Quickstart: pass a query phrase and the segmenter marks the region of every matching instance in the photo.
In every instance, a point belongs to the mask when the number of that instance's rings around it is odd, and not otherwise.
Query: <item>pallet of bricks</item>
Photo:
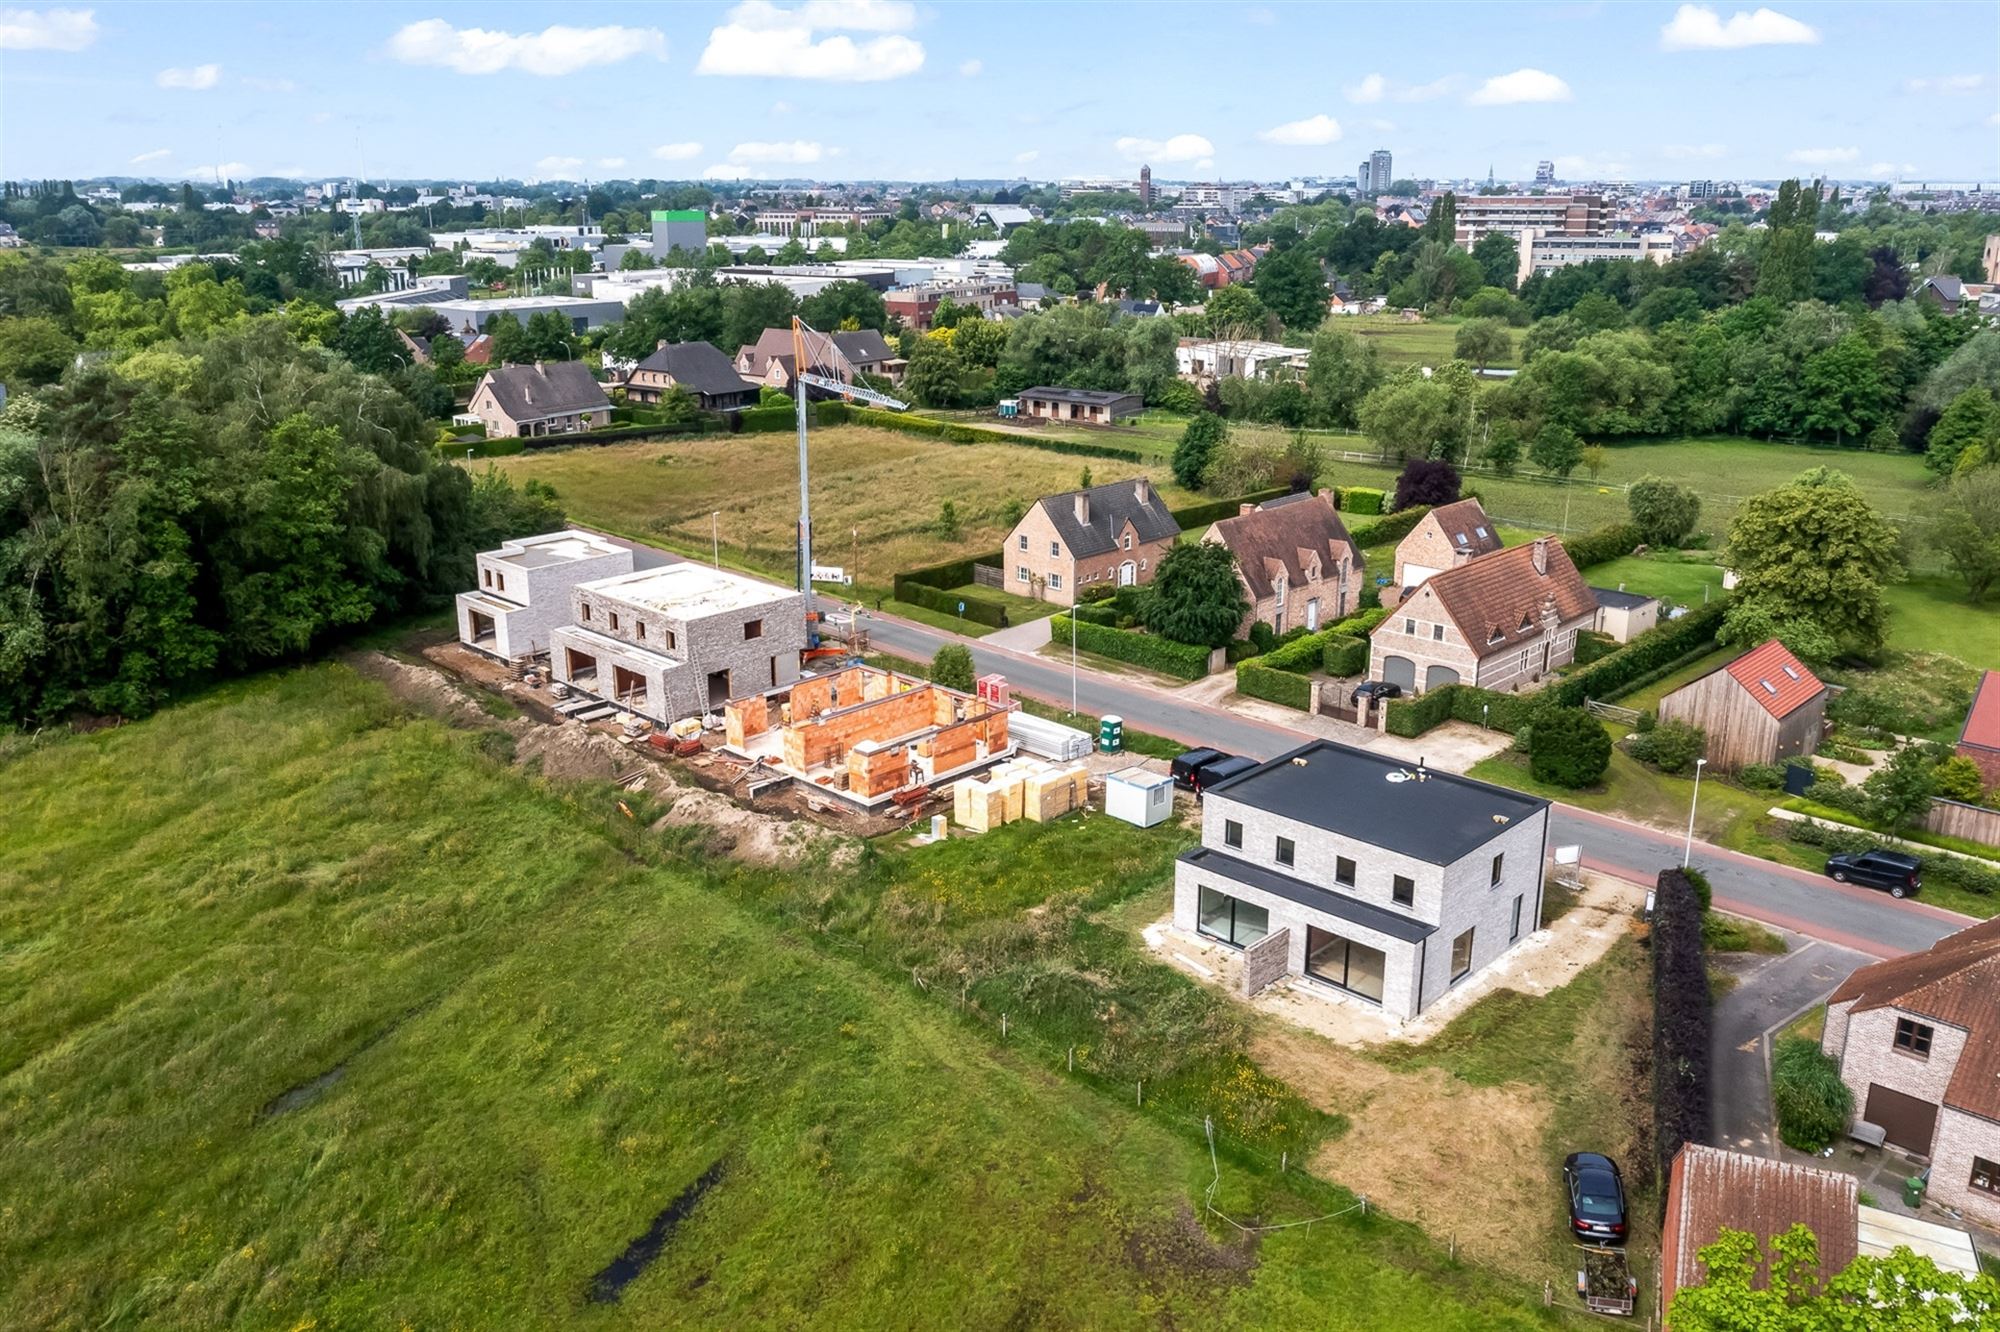
[[[1088,770],[1082,764],[1060,768],[1031,759],[1015,759],[980,776],[963,780],[953,786],[953,820],[961,826],[980,832],[1024,818],[1037,822],[1047,822],[1086,806],[1088,794]]]

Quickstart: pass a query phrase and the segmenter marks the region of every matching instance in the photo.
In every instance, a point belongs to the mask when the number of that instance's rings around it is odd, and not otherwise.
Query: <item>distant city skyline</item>
[[[493,179],[891,180],[1133,178],[1148,163],[1156,181],[1348,178],[1374,148],[1391,150],[1397,178],[1529,180],[1546,159],[1560,180],[1767,180],[1811,174],[1851,180],[2000,181],[2000,6],[1785,5],[1782,11],[1688,4],[1459,6],[1411,43],[1408,7],[1265,4],[1207,7],[1065,6],[1059,17],[1065,51],[1094,54],[1085,65],[1039,59],[1049,21],[1023,27],[1019,5],[920,6],[896,0],[747,0],[709,6],[379,4],[363,7],[110,4],[0,9],[0,173],[10,177]]]

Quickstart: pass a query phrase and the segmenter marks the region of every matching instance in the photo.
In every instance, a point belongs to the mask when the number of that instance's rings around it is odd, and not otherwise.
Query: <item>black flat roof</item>
[[[1634,609],[1657,600],[1653,597],[1616,589],[1607,589],[1592,587],[1591,590],[1597,598],[1600,605],[1624,609]]]
[[[1418,764],[1319,739],[1267,761],[1255,769],[1207,788],[1203,794],[1236,802],[1434,864],[1449,865],[1482,846],[1514,823],[1546,809],[1550,801],[1431,768],[1417,781]]]
[[[1208,848],[1193,848],[1179,858],[1197,870],[1208,870],[1225,878],[1266,891],[1314,911],[1337,918],[1407,943],[1417,943],[1435,932],[1435,926]]]

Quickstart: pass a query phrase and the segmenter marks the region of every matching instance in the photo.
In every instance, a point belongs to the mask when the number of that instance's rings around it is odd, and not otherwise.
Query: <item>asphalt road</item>
[[[1277,755],[1309,738],[1301,732],[1211,706],[1190,703],[1135,679],[1079,668],[1073,676],[1066,662],[1000,648],[895,617],[876,615],[867,621],[873,648],[923,662],[949,641],[970,646],[977,671],[1002,673],[1016,691],[1064,707],[1088,716],[1119,715],[1133,729],[1262,759]],[[1918,902],[1904,901],[1696,841],[1691,861],[1708,875],[1719,908],[1877,959],[1919,950],[1969,923],[1968,918]],[[1636,882],[1651,883],[1660,869],[1680,863],[1683,840],[1657,830],[1559,803],[1551,814],[1552,845],[1579,845],[1585,866]],[[637,567],[654,567],[681,559],[677,555],[606,534],[609,539],[634,550]]]
[[[1787,937],[1790,952],[1773,956],[1724,955],[1717,961],[1735,975],[1738,983],[1715,1006],[1712,1051],[1714,1069],[1711,1081],[1713,1127],[1710,1140],[1716,1145],[1774,1158],[1779,1154],[1770,1091],[1771,1033],[1828,995],[1851,972],[1872,958],[1820,940]]]

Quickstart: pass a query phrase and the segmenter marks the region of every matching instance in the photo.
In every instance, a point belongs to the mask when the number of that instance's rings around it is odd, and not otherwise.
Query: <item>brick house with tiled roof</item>
[[[1857,1117],[1883,1129],[1887,1143],[1931,1160],[1930,1197],[1992,1227],[2000,1224],[2000,1001],[2000,917],[1976,924],[1938,941],[1928,950],[1861,967],[1835,990],[1829,1000],[1821,1048],[1840,1062],[1842,1078],[1853,1094]]]
[[[1445,684],[1466,683],[1498,691],[1536,687],[1550,672],[1574,659],[1578,633],[1594,624],[1598,603],[1559,539],[1547,535],[1520,546],[1488,554],[1430,576],[1398,605],[1371,635],[1370,678],[1397,684],[1416,694]]]
[[[1986,670],[1977,689],[1956,747],[1956,754],[1971,759],[1981,770],[1988,790],[2000,788],[2000,671]]]
[[[1246,638],[1252,625],[1261,621],[1279,635],[1297,626],[1313,631],[1358,609],[1363,583],[1363,558],[1333,506],[1330,491],[1299,493],[1263,503],[1241,505],[1238,516],[1215,522],[1203,539],[1226,546],[1235,557],[1239,577],[1251,606],[1236,636]]]
[[[1751,763],[1771,763],[1814,752],[1820,743],[1828,690],[1812,671],[1775,638],[1663,697],[1656,710],[1660,721],[1678,720],[1698,726],[1706,733],[1706,758],[1719,768],[1733,771]]]
[[[1477,499],[1468,498],[1431,509],[1396,547],[1392,587],[1407,593],[1432,575],[1502,549],[1502,540]]]
[[[1108,582],[1118,586],[1150,583],[1161,560],[1180,535],[1180,525],[1147,478],[1139,477],[1038,499],[1009,534],[1002,551],[1006,591],[1063,605],[1074,605],[1079,589]]]

